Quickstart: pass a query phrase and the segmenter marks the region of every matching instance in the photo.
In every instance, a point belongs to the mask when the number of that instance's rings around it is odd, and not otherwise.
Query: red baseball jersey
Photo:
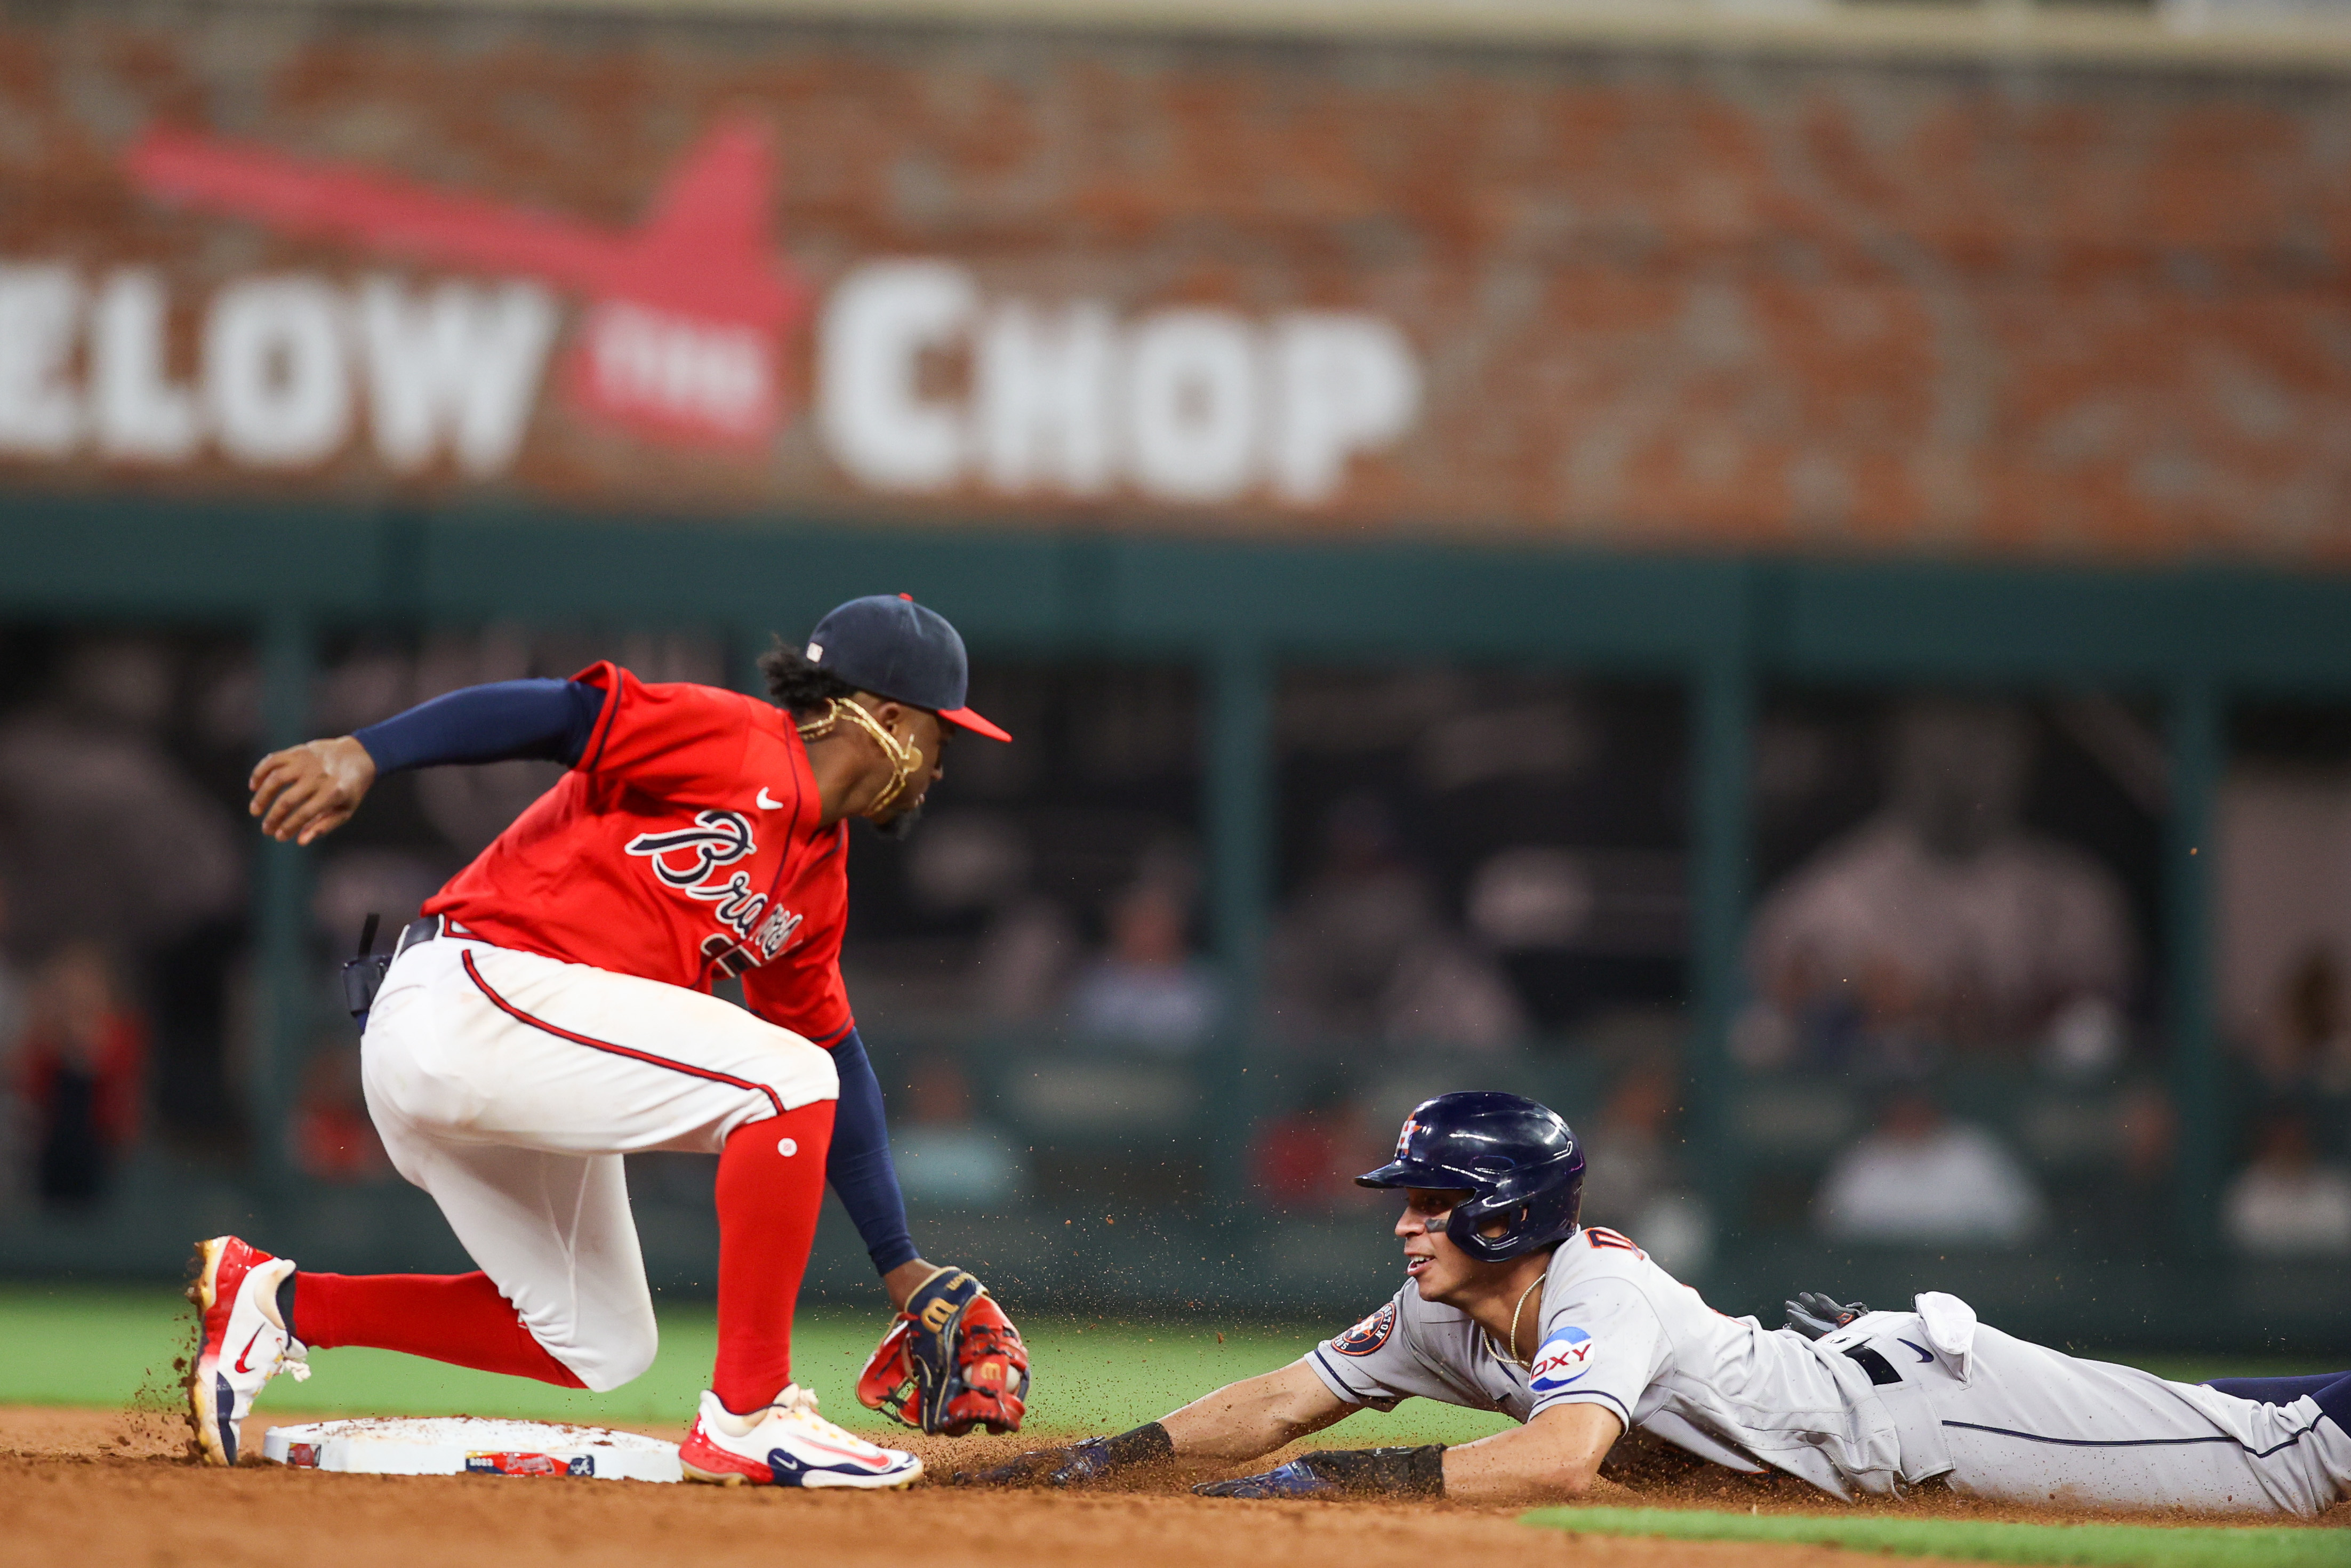
[[[646,683],[606,661],[572,677],[604,692],[603,706],[580,761],[423,908],[495,945],[707,992],[718,977],[740,975],[747,1004],[760,1017],[828,1046],[854,1026],[837,964],[847,908],[847,822],[820,827],[820,803],[804,747],[788,715],[767,701],[701,685]]]

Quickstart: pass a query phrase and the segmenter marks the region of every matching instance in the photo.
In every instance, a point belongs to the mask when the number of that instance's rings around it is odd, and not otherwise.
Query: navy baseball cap
[[[966,706],[968,676],[967,651],[958,633],[942,615],[915,603],[908,594],[867,596],[845,602],[826,614],[810,634],[804,654],[810,664],[860,690],[935,712],[942,719],[998,741],[1011,741],[1009,733]]]

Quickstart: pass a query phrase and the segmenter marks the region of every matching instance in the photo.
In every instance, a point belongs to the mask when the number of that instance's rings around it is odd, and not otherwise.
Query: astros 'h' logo
[[[1414,1117],[1408,1117],[1403,1124],[1394,1156],[1400,1161],[1406,1157],[1410,1142],[1416,1133],[1424,1130]]]

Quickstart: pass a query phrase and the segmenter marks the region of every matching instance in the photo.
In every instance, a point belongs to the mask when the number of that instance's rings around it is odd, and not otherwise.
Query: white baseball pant
[[[737,1127],[838,1095],[838,1075],[826,1050],[726,1002],[677,987],[446,936],[404,947],[393,960],[370,1013],[362,1043],[363,1083],[371,1117],[400,1175],[432,1195],[463,1245],[542,1345],[592,1390],[611,1390],[643,1374],[657,1351],[657,1329],[627,1192],[622,1155],[653,1149],[716,1154]]]
[[[1975,1322],[1964,1305],[1946,1297],[1966,1317],[1963,1332],[1937,1339],[1928,1320],[1916,1312],[1874,1312],[1820,1342],[1843,1353],[1858,1344],[1876,1354],[1902,1384],[1878,1388],[1901,1431],[1905,1471],[1923,1477],[1943,1468],[1946,1485],[1959,1494],[2044,1506],[2284,1514],[2312,1518],[2351,1493],[2351,1436],[2307,1397],[2284,1405],[2266,1405],[2126,1366],[2073,1357]],[[1923,1400],[1922,1421],[1905,1420],[1905,1385]]]

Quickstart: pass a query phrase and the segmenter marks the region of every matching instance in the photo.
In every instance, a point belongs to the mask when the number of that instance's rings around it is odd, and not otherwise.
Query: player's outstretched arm
[[[1168,1415],[1162,1423],[1178,1457],[1234,1460],[1254,1458],[1296,1438],[1323,1429],[1360,1408],[1337,1397],[1302,1360],[1261,1375],[1228,1385]]]
[[[248,782],[253,792],[248,813],[261,820],[262,831],[275,840],[306,845],[339,827],[352,816],[376,779],[377,765],[366,747],[351,737],[312,741],[268,755],[256,765]]]
[[[1089,1438],[1065,1448],[1034,1451],[983,1472],[957,1474],[956,1484],[1069,1486],[1099,1479],[1134,1467],[1176,1458],[1245,1460],[1266,1454],[1296,1437],[1326,1427],[1359,1407],[1338,1399],[1302,1362],[1220,1388],[1159,1420],[1114,1437]]]
[[[1445,1450],[1443,1464],[1445,1496],[1479,1502],[1543,1501],[1582,1497],[1594,1487],[1603,1459],[1625,1428],[1608,1406],[1595,1403],[1577,1403],[1549,1407],[1524,1426]]]
[[[1587,1493],[1597,1481],[1600,1462],[1625,1427],[1604,1406],[1579,1403],[1549,1408],[1525,1426],[1465,1445],[1312,1451],[1265,1473],[1195,1487],[1201,1495],[1253,1500],[1416,1495],[1483,1502],[1530,1502],[1573,1499]]]
[[[460,688],[344,737],[313,741],[265,757],[251,775],[251,815],[261,819],[264,832],[279,841],[308,844],[348,821],[378,776],[423,767],[524,758],[578,763],[602,707],[603,693],[596,686],[575,681],[519,680]]]

